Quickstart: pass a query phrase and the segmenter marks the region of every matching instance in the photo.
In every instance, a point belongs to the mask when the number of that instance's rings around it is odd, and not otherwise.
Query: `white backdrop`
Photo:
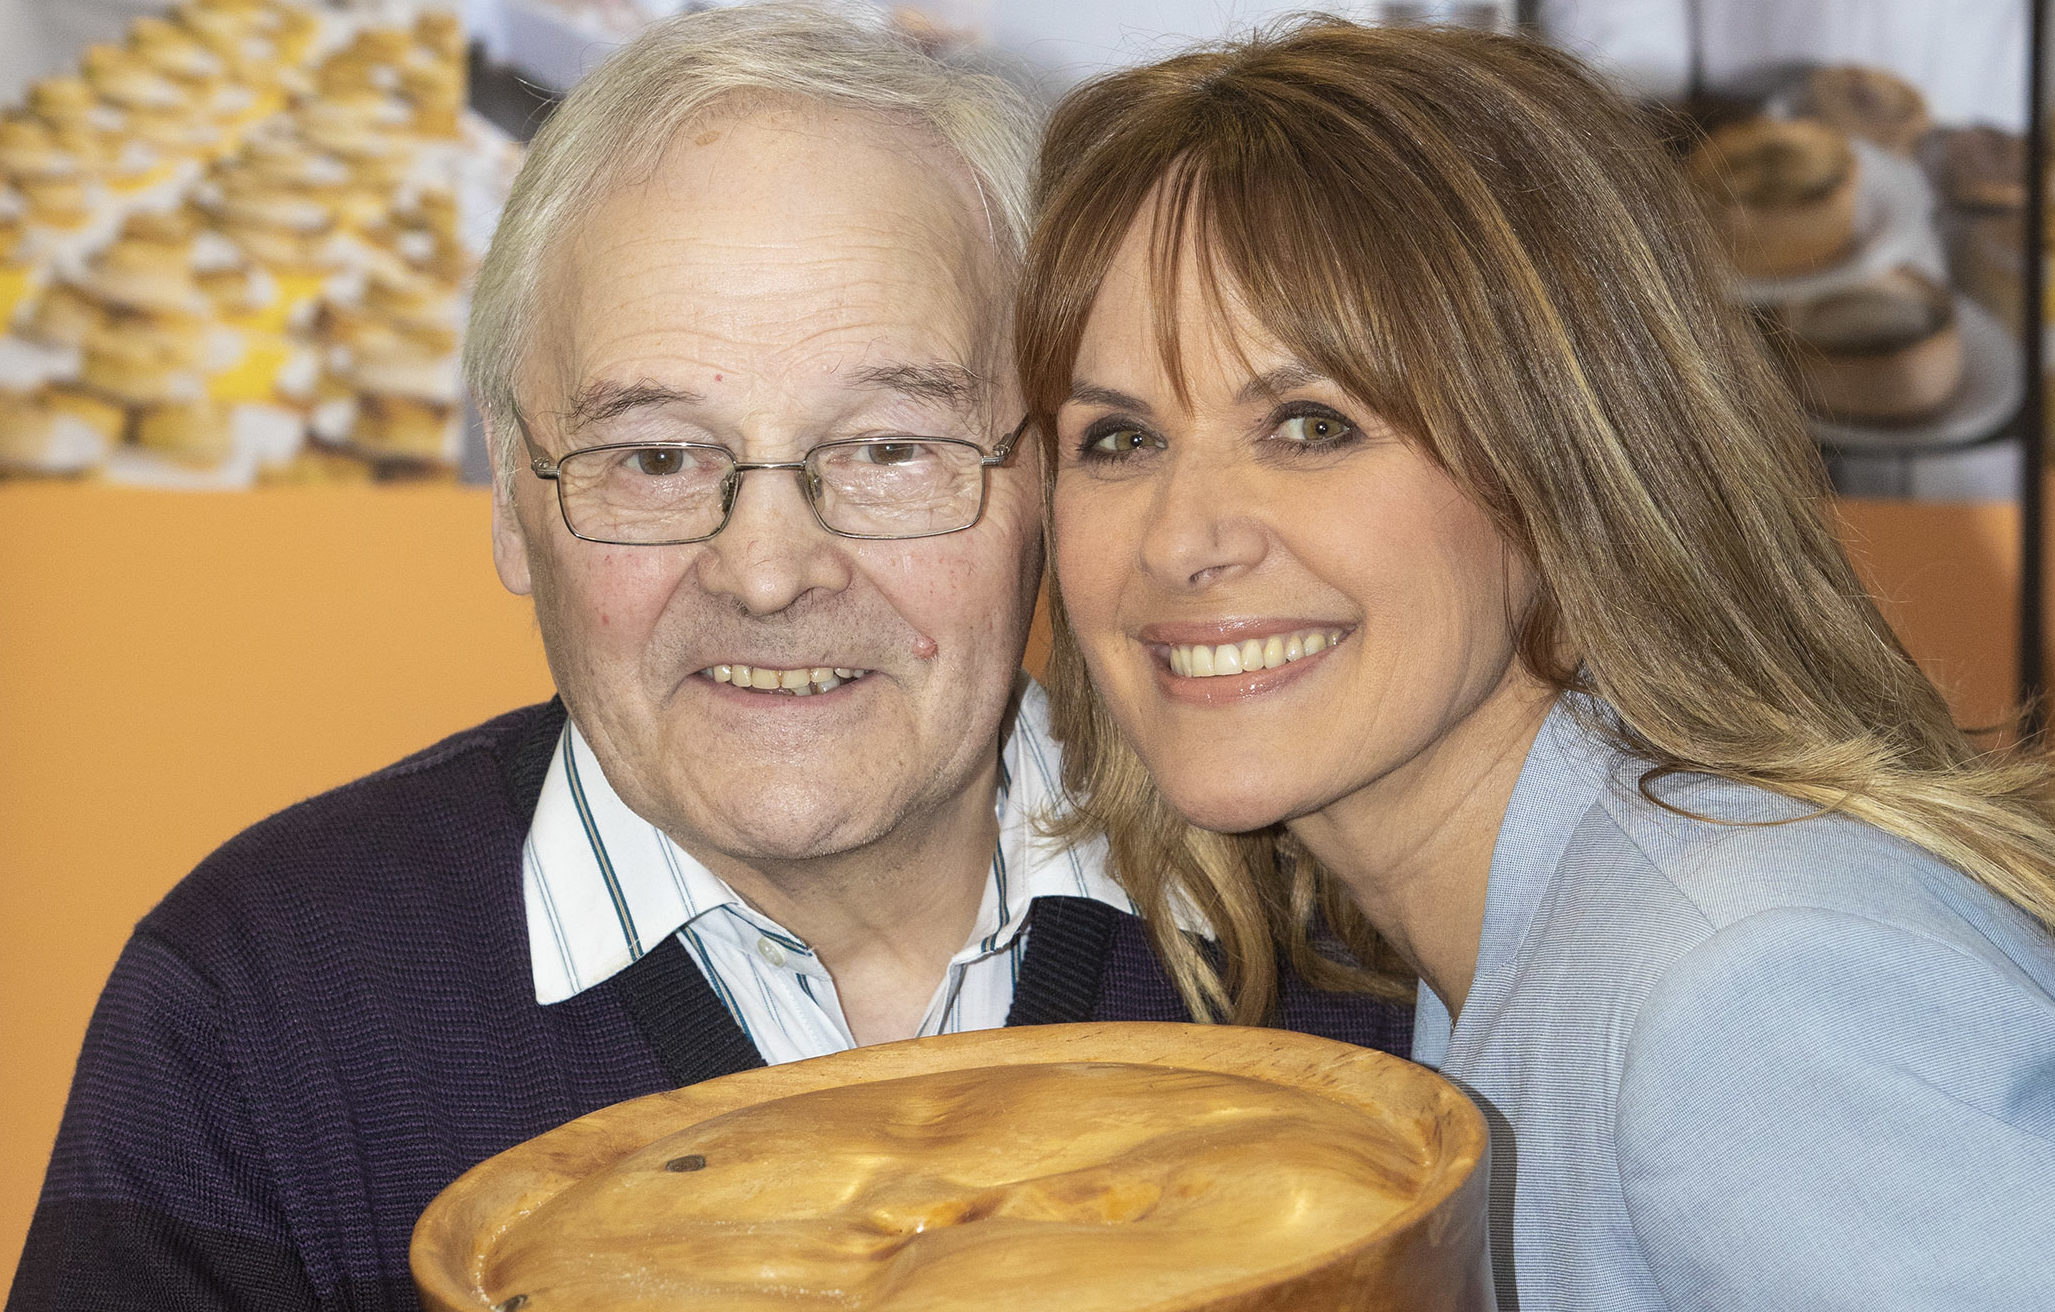
[[[1986,122],[2020,131],[2025,117],[2026,0],[1699,0],[1706,78],[1711,86],[1774,61],[1870,64],[1894,71],[1923,90],[1936,121],[1952,124]],[[1556,41],[1614,69],[1625,82],[1658,94],[1675,94],[1685,86],[1689,65],[1688,0],[1541,0],[1540,19]]]
[[[1872,63],[1894,70],[1923,88],[1943,122],[1987,121],[2017,129],[2023,119],[2026,0],[1702,0],[1706,72],[1716,81],[1774,59]],[[1190,40],[1240,30],[1279,14],[1310,8],[1374,16],[1383,0],[1125,0],[914,0],[918,8],[982,26],[996,42],[1046,72],[1057,86],[1111,65],[1149,58]],[[1637,89],[1669,94],[1683,87],[1688,67],[1687,0],[1541,0],[1540,17],[1551,37],[1603,64]],[[91,41],[114,39],[134,14],[164,9],[169,0],[0,0],[0,104],[17,103],[28,80],[74,64],[79,50]],[[525,0],[458,0],[481,36],[504,49],[504,10]],[[572,69],[602,52],[594,48],[568,52]],[[653,11],[681,0],[642,0]]]

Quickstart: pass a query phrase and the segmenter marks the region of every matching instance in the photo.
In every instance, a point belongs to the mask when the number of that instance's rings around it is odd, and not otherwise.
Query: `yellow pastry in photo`
[[[85,227],[92,219],[92,194],[85,179],[78,175],[33,177],[22,175],[15,178],[15,186],[25,202],[27,220],[42,226],[69,231]]]
[[[27,98],[28,109],[47,122],[69,121],[90,114],[99,103],[99,98],[83,78],[71,75],[42,78],[30,85]]]
[[[212,399],[225,404],[244,402],[268,402],[276,397],[279,375],[292,357],[294,347],[283,335],[243,333],[244,349],[241,357],[232,367],[212,373],[207,380],[207,392]]]
[[[129,31],[127,45],[153,68],[175,81],[200,93],[210,92],[219,86],[227,71],[223,60],[191,34],[172,22],[155,16],[136,18]]]
[[[92,425],[64,411],[51,407],[41,393],[0,390],[0,473],[57,476],[73,476],[90,471],[104,462],[113,442]]]
[[[322,233],[334,224],[334,205],[322,197],[311,195],[297,187],[271,182],[251,172],[237,169],[223,172],[215,179],[219,196],[213,208],[227,220],[306,233]]]
[[[126,235],[112,243],[93,259],[86,276],[88,289],[107,304],[196,315],[207,309],[193,274],[189,242],[164,243]]]
[[[305,62],[319,36],[319,21],[313,13],[294,5],[278,5],[271,8],[277,23],[267,34],[276,43],[282,64],[300,64]]]
[[[81,168],[78,158],[60,147],[50,125],[40,119],[17,115],[0,116],[0,171],[21,178],[53,179],[76,178]]]
[[[465,77],[461,66],[438,62],[411,62],[401,68],[400,93],[414,109],[412,130],[419,135],[447,138],[459,135],[460,121],[465,99]]]
[[[70,415],[100,432],[112,443],[118,443],[125,435],[130,416],[127,408],[72,384],[46,384],[41,393],[44,403],[52,412]]]
[[[311,443],[290,462],[263,470],[258,477],[261,484],[273,486],[315,486],[369,484],[375,480],[375,467],[363,458],[337,448]]]
[[[176,172],[178,162],[141,139],[126,142],[104,171],[102,176],[110,190],[126,195],[149,189],[169,180]]]
[[[6,260],[0,262],[0,332],[5,332],[19,309],[28,301],[33,291],[37,270],[35,265]]]
[[[179,85],[156,69],[137,52],[118,46],[102,44],[88,47],[80,59],[83,76],[102,98],[131,111],[139,109],[159,112],[188,107],[190,97]]]
[[[441,10],[426,10],[417,17],[413,29],[415,45],[453,63],[461,60],[465,57],[465,38],[461,22],[456,14]]]
[[[105,322],[106,312],[99,301],[67,282],[59,281],[51,284],[38,299],[25,330],[28,336],[48,344],[74,347],[81,346],[90,334]]]
[[[451,406],[402,397],[368,394],[359,397],[356,421],[350,443],[363,451],[385,457],[432,461],[448,460],[452,411]]]
[[[206,349],[202,326],[182,323],[174,326],[144,316],[122,315],[109,318],[88,333],[82,345],[81,381],[97,392],[128,405],[143,405],[199,399],[205,391],[197,368]]]
[[[255,261],[270,270],[284,286],[289,284],[296,289],[310,287],[316,296],[339,264],[327,231],[308,232],[228,219],[219,223],[219,230]]]
[[[184,464],[210,469],[223,463],[233,453],[233,435],[227,411],[212,400],[204,399],[175,401],[146,406],[138,413],[134,432],[136,444]]]
[[[366,283],[362,305],[367,313],[400,325],[437,330],[453,328],[458,318],[457,289],[452,285],[422,275],[387,269],[373,274]]]

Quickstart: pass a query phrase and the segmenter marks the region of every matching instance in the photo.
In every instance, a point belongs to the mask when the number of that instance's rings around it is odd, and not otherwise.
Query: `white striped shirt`
[[[550,766],[524,849],[524,890],[536,997],[543,1004],[562,1001],[612,977],[671,934],[678,934],[741,1029],[771,1065],[855,1047],[830,975],[803,941],[748,904],[726,883],[617,797],[576,725],[567,722]],[[1033,898],[1051,895],[1088,897],[1132,913],[1134,904],[1104,870],[1103,840],[1069,848],[1035,831],[1034,818],[1059,800],[1059,750],[1049,737],[1046,694],[1023,675],[1021,705],[1001,754],[997,811],[999,831],[977,920],[964,947],[953,956],[918,1031],[925,1035],[1001,1026],[1009,1009],[1026,941],[1026,913]]]

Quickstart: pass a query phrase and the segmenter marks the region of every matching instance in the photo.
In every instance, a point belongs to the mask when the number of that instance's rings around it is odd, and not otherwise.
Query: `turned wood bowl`
[[[1833,293],[1780,308],[1778,316],[1789,333],[1783,347],[1794,371],[1796,388],[1810,410],[1832,418],[1884,424],[1916,422],[1944,408],[1960,391],[1965,372],[1964,350],[1951,291],[1915,269],[1894,270]]]
[[[1845,134],[1827,124],[1805,119],[1781,120],[1758,118],[1717,128],[1686,159],[1685,170],[1738,272],[1748,278],[1786,278],[1817,271],[1846,257],[1854,243],[1859,164]]]
[[[428,1207],[415,1228],[410,1263],[425,1306],[433,1312],[757,1309],[889,1312],[1045,1307],[1074,1312],[1487,1312],[1492,1306],[1487,1234],[1486,1123],[1465,1096],[1433,1072],[1382,1053],[1287,1031],[1125,1022],[990,1030],[889,1044],[738,1074],[604,1108],[490,1159],[458,1178]]]

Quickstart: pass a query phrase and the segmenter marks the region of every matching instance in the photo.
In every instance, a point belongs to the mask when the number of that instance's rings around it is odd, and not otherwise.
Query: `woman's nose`
[[[1175,591],[1200,590],[1257,566],[1267,550],[1266,507],[1248,472],[1232,462],[1183,458],[1172,461],[1156,491],[1141,544],[1142,567],[1163,587]]]

